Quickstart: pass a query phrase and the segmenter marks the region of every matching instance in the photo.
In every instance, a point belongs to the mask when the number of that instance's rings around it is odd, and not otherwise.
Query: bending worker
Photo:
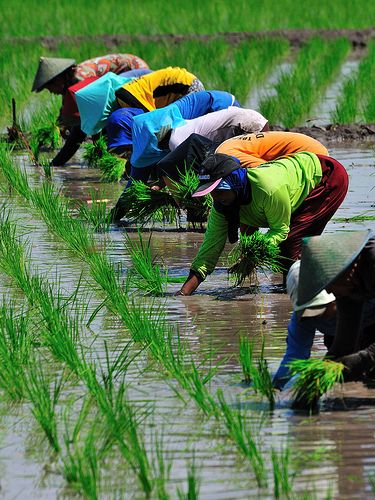
[[[207,229],[201,246],[192,264],[189,276],[179,292],[183,295],[190,295],[214,269],[229,235],[229,242],[234,243],[238,238],[238,228],[240,224],[250,227],[252,231],[260,227],[269,227],[266,237],[272,243],[280,246],[280,253],[291,263],[299,258],[302,236],[321,234],[324,228],[344,199],[348,188],[348,176],[344,167],[333,158],[306,152],[302,152],[275,160],[251,169],[240,168],[238,162],[230,156],[218,153],[208,157],[203,163],[199,176],[200,185],[192,197],[203,196],[211,193],[214,203],[209,216]]]
[[[294,360],[310,358],[311,351],[317,330],[324,335],[324,344],[328,350],[331,348],[336,330],[336,298],[334,294],[328,292],[324,289],[320,292],[308,302],[297,306],[300,263],[299,259],[293,264],[289,270],[286,281],[287,291],[292,302],[293,308],[293,312],[288,325],[288,332],[286,342],[287,346],[286,351],[278,369],[273,379],[273,383],[276,388],[282,389],[286,383],[290,380],[291,376],[289,372],[288,364]],[[361,335],[362,336],[361,345],[364,347],[372,343],[375,339],[375,299],[366,302],[364,310],[364,318]]]
[[[375,299],[375,235],[370,231],[347,231],[305,239],[302,246],[301,266],[299,278],[298,297],[297,306],[308,302],[324,289],[336,296],[337,312],[337,323],[333,342],[326,357],[340,361],[345,365],[344,378],[354,380],[359,379],[367,372],[375,367],[375,342],[362,349],[366,343],[362,333],[362,326],[365,318],[366,302]],[[373,309],[370,320],[375,324],[375,314]]]
[[[120,107],[142,108],[145,112],[164,107],[187,94],[204,90],[204,86],[195,75],[183,68],[175,67],[167,67],[144,76],[131,82],[124,84],[121,88],[116,91],[117,100]]]
[[[50,93],[62,95],[62,106],[57,123],[63,127],[71,127],[63,147],[50,164],[57,166],[65,164],[76,152],[86,136],[81,130],[78,110],[74,97],[74,93],[81,88],[102,76],[110,71],[118,74],[133,70],[142,71],[150,71],[145,61],[138,57],[130,54],[110,54],[87,60],[77,65],[74,59],[53,58],[41,57],[32,88],[32,91],[39,92],[46,88]]]
[[[306,151],[327,156],[329,155],[328,150],[318,141],[304,134],[291,132],[273,131],[269,131],[266,133],[254,133],[244,135],[230,139],[224,142],[217,148],[216,152],[233,156],[239,160],[242,167],[252,168],[280,157],[300,152]]]

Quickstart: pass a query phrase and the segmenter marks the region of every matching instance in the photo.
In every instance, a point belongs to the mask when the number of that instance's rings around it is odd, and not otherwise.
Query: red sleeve
[[[98,79],[98,77],[90,77],[75,84],[68,88],[66,93],[63,98],[61,113],[62,118],[79,118],[79,113],[76,101],[75,93],[89,84]]]

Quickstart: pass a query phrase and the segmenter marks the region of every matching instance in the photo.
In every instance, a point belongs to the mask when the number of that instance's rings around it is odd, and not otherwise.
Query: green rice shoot
[[[319,398],[333,387],[337,383],[342,383],[344,366],[342,363],[326,359],[319,359],[312,358],[304,360],[294,360],[289,363],[289,369],[292,376],[299,375],[295,383],[293,395],[295,402],[305,401],[308,406],[313,406]]]
[[[59,129],[55,123],[50,123],[45,125],[37,127],[32,131],[31,142],[37,145],[39,149],[42,148],[47,148],[56,149],[61,146],[61,138]]]
[[[105,152],[102,156],[97,162],[97,167],[101,170],[102,176],[102,180],[109,182],[119,182],[123,175],[124,174],[126,161],[110,153]]]
[[[97,167],[100,159],[107,153],[107,146],[105,138],[103,136],[99,136],[97,140],[91,143],[84,144],[84,150],[83,159],[87,162],[90,167]]]
[[[236,286],[241,285],[248,277],[252,283],[256,278],[256,269],[259,268],[264,271],[269,270],[273,272],[283,272],[283,267],[280,262],[280,249],[274,244],[263,234],[257,231],[251,235],[241,235],[239,242],[233,250],[228,254],[229,266],[228,273],[234,277]]]
[[[158,190],[152,190],[141,181],[134,181],[131,185],[121,196],[120,201],[124,214],[130,222],[137,221],[141,223],[146,223],[152,220],[159,220],[161,216],[169,222],[174,221],[178,212],[178,207],[173,197],[166,189]]]

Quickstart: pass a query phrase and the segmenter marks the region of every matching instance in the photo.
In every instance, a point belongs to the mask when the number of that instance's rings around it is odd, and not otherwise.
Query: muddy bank
[[[367,144],[371,143],[375,143],[375,124],[355,124],[347,125],[329,124],[325,126],[318,126],[314,125],[310,127],[308,126],[290,128],[286,128],[279,126],[270,126],[271,130],[286,131],[297,132],[305,134],[323,142],[335,143],[350,142],[355,142],[359,143],[364,142]]]
[[[368,145],[375,144],[375,124],[357,124],[347,125],[330,124],[323,126],[307,126],[290,128],[286,128],[276,125],[270,126],[270,130],[298,132],[305,134],[325,143],[337,144],[344,143],[365,143]],[[0,134],[0,140],[4,140],[14,144],[13,140],[10,139],[8,134]],[[19,145],[15,144],[15,149],[24,149],[24,144]]]
[[[334,39],[340,37],[344,37],[348,38],[354,49],[360,50],[365,48],[370,40],[375,37],[375,28],[362,29],[364,30],[348,29],[339,29],[335,30],[321,29],[308,29],[278,30],[251,32],[234,32],[211,34],[181,34],[139,35],[118,34],[112,35],[106,34],[91,36],[72,36],[68,35],[52,37],[48,36],[32,37],[5,38],[5,42],[10,43],[21,43],[40,42],[43,47],[49,49],[54,50],[62,43],[74,42],[78,43],[94,41],[95,42],[101,41],[105,43],[108,49],[114,49],[123,43],[135,41],[148,42],[152,41],[154,42],[169,41],[172,43],[177,43],[189,40],[198,40],[208,43],[213,40],[222,39],[235,44],[248,39],[258,39],[274,37],[282,37],[287,39],[292,46],[297,48],[302,44],[306,42],[309,38],[318,36],[327,39]]]

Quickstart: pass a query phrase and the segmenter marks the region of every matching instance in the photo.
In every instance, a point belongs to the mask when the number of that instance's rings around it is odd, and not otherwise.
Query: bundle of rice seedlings
[[[299,375],[295,383],[293,395],[294,399],[294,407],[312,408],[316,405],[319,398],[337,383],[342,383],[344,366],[342,363],[326,359],[319,359],[312,358],[305,360],[295,360],[289,363],[288,367],[292,375]]]
[[[50,124],[38,127],[32,130],[31,143],[37,145],[39,149],[44,147],[45,148],[50,148],[55,149],[61,146],[61,138],[59,128],[54,123],[50,123]]]
[[[212,196],[207,196],[196,198],[192,198],[192,194],[198,189],[199,181],[197,173],[192,169],[185,168],[185,170],[179,173],[179,181],[175,183],[173,191],[174,196],[178,199],[182,207],[187,209],[188,213],[188,222],[204,222],[207,220],[208,214],[212,206]]]
[[[174,199],[169,192],[164,189],[160,190],[152,190],[141,181],[133,181],[132,185],[126,190],[121,197],[121,204],[124,208],[126,217],[129,222],[137,221],[141,223],[146,223],[152,220],[166,220],[171,221],[175,220],[178,211],[178,207]]]
[[[83,155],[84,160],[87,161],[88,165],[92,167],[97,167],[99,161],[107,152],[107,146],[105,138],[101,135],[97,140],[92,143],[88,143],[84,145],[85,151]]]
[[[236,246],[230,253],[228,257],[230,267],[227,272],[234,277],[236,286],[242,284],[247,277],[252,281],[256,276],[256,268],[260,268],[263,270],[270,270],[274,272],[282,272],[283,268],[279,260],[279,256],[280,252],[278,246],[269,241],[264,234],[257,231],[251,235],[241,235],[239,242]]]
[[[109,182],[118,182],[124,174],[126,160],[120,158],[111,154],[112,153],[105,152],[100,159],[97,160],[96,166],[101,170],[102,174],[102,180]]]

